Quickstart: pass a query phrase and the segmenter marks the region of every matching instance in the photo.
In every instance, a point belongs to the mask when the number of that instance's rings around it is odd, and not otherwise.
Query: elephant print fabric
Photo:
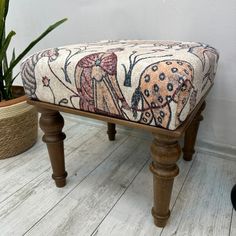
[[[120,41],[104,41],[92,43],[73,45],[46,50],[32,55],[22,63],[21,70],[22,79],[26,94],[32,99],[72,108],[102,115],[168,129],[173,130],[180,126],[213,84],[219,57],[218,53],[213,47],[200,43],[190,42],[162,41],[122,40]]]
[[[119,103],[119,102],[124,106],[128,107],[128,104],[127,104],[117,81],[117,56],[113,53],[95,53],[85,57],[79,61],[76,67],[76,74],[75,78],[76,82],[76,88],[80,94],[80,109],[82,110],[99,113],[105,114],[109,116],[121,118],[125,118],[125,113],[123,113],[122,108]]]
[[[193,76],[193,67],[188,63],[184,61],[176,60],[165,60],[151,65],[146,68],[141,75],[139,85],[134,94],[132,98],[132,109],[135,117],[137,113],[137,108],[140,101],[142,104],[141,110],[142,114],[140,120],[140,122],[147,124],[151,124],[154,120],[155,126],[160,126],[169,127],[170,122],[172,117],[170,103],[174,101],[177,105],[176,120],[175,125],[178,126],[181,122],[180,116],[190,96],[190,94],[194,87],[192,84]]]

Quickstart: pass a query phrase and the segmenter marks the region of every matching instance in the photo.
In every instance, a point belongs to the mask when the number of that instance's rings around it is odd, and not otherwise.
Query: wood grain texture
[[[110,141],[114,141],[115,140],[116,128],[116,124],[110,123],[108,121],[107,126],[108,126],[107,129],[108,127],[107,131],[108,137]]]
[[[236,234],[236,211],[232,209],[232,217],[230,231],[230,236],[235,236]]]
[[[0,165],[0,198],[4,201],[0,202],[0,236],[17,235],[21,236],[26,233],[33,235],[51,235],[44,233],[48,231],[57,232],[52,225],[53,218],[49,217],[52,211],[52,217],[59,218],[67,207],[64,202],[72,201],[68,210],[63,217],[68,222],[67,216],[76,217],[70,225],[63,221],[56,223],[56,227],[60,227],[72,235],[81,236],[85,235],[104,236],[108,235],[115,236],[158,236],[162,231],[154,225],[150,210],[153,202],[152,183],[152,175],[148,169],[148,163],[142,168],[141,162],[144,155],[149,155],[149,151],[137,153],[135,158],[130,161],[121,156],[126,152],[137,151],[136,145],[130,145],[130,151],[127,146],[131,137],[136,138],[137,142],[146,143],[141,141],[141,136],[136,131],[130,130],[119,129],[115,142],[109,142],[106,133],[106,125],[97,126],[74,120],[68,127],[70,120],[66,119],[65,129],[67,136],[65,142],[66,154],[66,166],[69,173],[67,186],[62,189],[56,188],[50,177],[51,171],[46,149],[41,141],[27,152],[11,159],[1,160]],[[175,179],[170,205],[170,209],[174,206],[170,220],[161,235],[196,236],[202,235],[213,236],[236,235],[236,215],[234,210],[232,218],[232,207],[230,201],[230,191],[236,180],[236,162],[203,155],[198,153],[192,162],[185,162],[181,159],[178,163],[181,172]],[[149,149],[150,138],[147,136],[148,144],[144,148]],[[42,224],[42,232],[36,229]],[[83,229],[83,234],[78,234],[79,229]],[[129,171],[123,167],[128,163]],[[110,164],[104,165],[112,157]],[[58,230],[57,235],[65,235]],[[80,193],[81,183],[84,190]],[[133,181],[134,173],[138,174]],[[113,170],[108,173],[110,166]],[[88,194],[89,198],[82,198]],[[115,162],[116,157],[119,164]]]
[[[191,161],[194,153],[195,153],[195,149],[194,149],[198,132],[199,125],[202,120],[203,120],[203,116],[201,114],[204,109],[205,109],[206,103],[207,102],[203,102],[203,103],[196,115],[189,126],[185,132],[184,142],[183,155],[183,159],[186,161]]]
[[[64,144],[64,140],[66,137],[65,133],[62,131],[64,126],[64,118],[59,112],[45,109],[40,109],[41,115],[39,122],[40,126],[44,133],[42,140],[46,143],[51,164],[52,170],[52,177],[54,180],[57,187],[64,187],[66,184],[66,178],[68,174],[67,173],[65,169],[65,161]]]
[[[110,236],[124,236],[128,235],[131,236],[156,236],[160,235],[162,229],[156,227],[153,223],[153,219],[151,215],[151,208],[153,204],[153,190],[152,175],[148,168],[150,161],[142,170],[128,189],[116,205],[105,219],[98,228],[94,231],[94,235],[99,236],[109,235]],[[175,183],[173,188],[171,201],[170,208],[172,208],[180,191],[184,181],[191,167],[192,163],[186,163],[182,159],[177,163],[180,169],[180,173],[175,179]]]
[[[150,169],[153,174],[153,187],[154,203],[152,209],[152,214],[154,218],[154,222],[156,226],[161,227],[165,226],[170,215],[170,211],[169,206],[171,198],[174,179],[179,173],[179,169],[176,163],[180,159],[181,149],[178,140],[175,138],[158,134],[155,134],[151,147],[152,162],[150,165]]]
[[[230,221],[231,223],[232,206],[230,200],[230,192],[236,178],[236,162],[223,160],[225,159],[210,157],[198,154],[198,155],[189,174],[185,184],[180,194],[172,212],[172,216],[169,221],[166,228],[165,227],[161,236],[179,235],[177,236],[194,236],[198,235],[211,236],[229,235]]]
[[[50,177],[51,173],[50,166],[46,152],[46,145],[45,148],[45,153],[44,157],[47,161],[47,165],[46,170],[41,168],[41,175],[31,180],[28,184],[24,186],[5,200],[4,202],[0,203],[0,227],[2,235],[21,235],[27,231],[60,201],[93,170],[127,139],[127,136],[121,134],[117,135],[117,140],[115,143],[111,143],[100,129],[92,127],[94,131],[87,132],[89,126],[83,134],[79,129],[74,129],[79,135],[72,136],[77,142],[78,148],[73,150],[71,154],[67,156],[67,168],[69,173],[68,178],[68,183],[66,187],[62,189],[57,189]],[[43,151],[40,150],[39,153]]]
[[[35,145],[31,148],[29,149],[25,152],[13,157],[5,159],[4,161],[0,161],[0,169],[2,169],[6,167],[10,164],[17,160],[24,158],[25,158],[26,155],[30,155],[31,151],[38,148],[38,146],[40,146],[44,144],[41,142],[42,132],[40,128],[38,131],[38,140]],[[78,124],[78,122],[76,122],[71,119],[67,119],[66,122],[64,130],[68,130],[72,125]]]
[[[7,164],[0,169],[0,176],[3,176],[0,179],[0,202],[4,201],[8,197],[15,192],[20,189],[30,181],[38,176],[43,172],[49,167],[49,162],[46,148],[42,141],[40,136],[36,145],[26,152],[19,155],[19,156],[11,158],[15,161],[8,162],[8,159],[4,160],[4,163],[6,160]],[[76,127],[81,130],[82,134],[88,130],[88,127],[84,125],[79,125],[74,126],[74,123],[68,123],[65,128],[66,131],[71,129],[70,134]],[[65,151],[68,154],[74,151],[76,148],[66,147]]]
[[[150,141],[152,141],[152,137],[153,137],[151,133],[145,130],[137,129],[133,129],[135,128],[120,125],[116,125],[117,134],[120,131],[126,134],[131,136],[135,136],[142,139],[146,139]],[[62,112],[63,116],[65,119],[66,120],[70,120],[81,123],[85,123],[90,126],[101,127],[105,128],[104,127],[107,123],[103,121],[93,119],[85,117],[67,113]]]
[[[28,103],[35,106],[39,109],[44,108],[42,109],[47,109],[57,111],[73,114],[78,115],[103,121],[110,123],[118,124],[130,127],[144,130],[155,133],[166,135],[172,137],[180,138],[191,123],[205,99],[205,98],[210,90],[210,87],[209,89],[202,98],[191,113],[190,113],[186,119],[183,124],[181,124],[178,128],[174,130],[170,130],[155,126],[152,126],[139,123],[121,119],[111,117],[98,114],[94,113],[71,108],[43,102],[31,100],[31,99],[27,100]]]
[[[139,139],[130,137],[126,142],[122,144],[122,148],[115,150],[108,159],[93,172],[70,194],[62,201],[31,230],[25,235],[90,235],[101,221],[115,204],[138,173],[147,161],[149,156],[147,143]],[[47,224],[50,220],[50,226]]]

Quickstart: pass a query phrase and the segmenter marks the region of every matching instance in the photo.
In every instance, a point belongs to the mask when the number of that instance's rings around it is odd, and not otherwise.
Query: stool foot
[[[66,181],[67,173],[65,170],[64,175],[65,176],[54,176],[54,174],[52,174],[52,177],[55,181],[56,186],[59,188],[64,187],[66,185]]]
[[[64,125],[64,120],[60,113],[56,111],[45,109],[39,109],[39,112],[41,112],[40,123],[39,121],[40,126],[44,133],[44,135],[42,139],[47,145],[47,147],[50,159],[53,172],[52,177],[55,181],[57,187],[64,187],[66,184],[66,179],[67,173],[65,170],[64,151],[64,147],[63,140],[64,140],[66,136],[62,131],[62,129]]]
[[[191,161],[192,159],[192,157],[195,152],[194,148],[198,131],[199,126],[201,121],[203,120],[203,116],[201,114],[204,109],[206,105],[205,100],[202,105],[198,111],[196,115],[189,126],[185,133],[184,142],[183,155],[183,159],[186,161]]]
[[[150,165],[150,169],[153,174],[153,179],[154,205],[152,209],[152,214],[154,218],[154,222],[156,226],[161,227],[165,226],[170,215],[169,207],[171,196],[174,178],[179,173],[179,169],[176,163],[180,156],[181,150],[178,141],[174,138],[161,135],[154,134],[154,138],[153,142],[151,146],[151,154],[153,161]]]
[[[110,141],[114,141],[115,140],[116,128],[116,124],[112,123],[107,123],[108,130],[107,131],[108,137]]]

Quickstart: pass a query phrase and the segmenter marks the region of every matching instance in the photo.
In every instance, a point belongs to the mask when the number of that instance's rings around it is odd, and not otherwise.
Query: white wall
[[[69,21],[52,33],[39,44],[32,52],[40,49],[74,43],[104,39],[170,39],[190,41],[199,41],[207,43],[217,48],[220,52],[220,60],[215,85],[212,90],[207,99],[208,106],[205,112],[205,120],[202,124],[200,130],[199,139],[210,142],[229,145],[236,146],[236,72],[235,68],[236,58],[236,0],[230,0],[147,0],[72,0],[68,1],[62,0],[11,0],[11,4],[8,21],[8,29],[15,29],[17,34],[13,43],[18,52],[32,39],[50,24],[55,21],[64,17],[68,17]]]

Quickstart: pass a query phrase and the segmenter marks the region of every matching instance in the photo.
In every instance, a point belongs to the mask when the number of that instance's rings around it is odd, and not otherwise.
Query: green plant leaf
[[[5,7],[4,18],[6,19],[8,13],[9,5],[9,0],[5,0]],[[2,0],[0,0],[0,1],[1,1]]]
[[[6,38],[3,43],[1,48],[0,49],[0,61],[2,61],[6,54],[6,52],[10,43],[11,39],[16,33],[13,31],[11,31]]]
[[[12,53],[12,57],[10,63],[10,65],[14,62],[15,58],[15,48],[14,48]]]
[[[8,11],[9,4],[9,0],[0,0],[0,47],[2,50],[2,47],[5,41],[5,28],[6,18]],[[3,74],[7,69],[7,57],[6,53],[5,53],[3,61],[1,59],[0,70],[0,101],[3,99],[7,99],[7,95],[5,89],[4,81],[3,78]]]
[[[3,69],[4,75],[8,69],[8,62],[7,53],[6,53],[3,59]],[[13,50],[15,50],[14,48]]]
[[[8,81],[8,84],[6,84],[6,90],[7,96],[8,98],[6,99],[12,99],[13,98],[12,89],[12,85],[13,83],[20,73],[19,71],[15,76]]]
[[[16,78],[19,76],[20,72],[19,72],[11,79],[10,84],[11,85],[12,85]]]
[[[0,31],[1,43],[2,41],[2,37],[5,27],[5,16],[4,18],[5,14],[5,8],[6,4],[5,0],[0,0]]]
[[[0,0],[0,47],[2,47],[2,43],[4,39],[5,25],[4,14],[5,16],[5,0]],[[4,98],[4,91],[1,90],[4,90],[4,85],[2,80],[1,79],[3,77],[3,73],[2,62],[1,60],[0,68],[0,84],[1,94]]]
[[[9,85],[13,84],[11,83],[13,71],[12,70],[8,77],[5,78],[6,81],[4,82],[7,84],[11,84]],[[15,58],[15,48],[14,48],[12,53],[12,57],[10,63],[10,65],[14,62]]]
[[[9,4],[9,0],[0,0],[0,41],[2,44],[4,35],[5,28],[5,24],[6,18],[8,12]]]
[[[4,79],[8,78],[9,75],[13,69],[27,53],[42,39],[53,30],[57,27],[63,23],[68,19],[66,18],[65,18],[48,27],[40,36],[30,43],[22,53],[12,62],[4,76]]]
[[[13,78],[12,79],[13,75],[13,71],[12,70],[6,78],[5,76],[5,88],[7,93],[8,99],[11,99],[12,97],[11,88],[14,81],[19,74],[19,73]],[[10,63],[10,65],[14,62],[15,58],[15,48],[14,48],[12,53],[12,57]]]

